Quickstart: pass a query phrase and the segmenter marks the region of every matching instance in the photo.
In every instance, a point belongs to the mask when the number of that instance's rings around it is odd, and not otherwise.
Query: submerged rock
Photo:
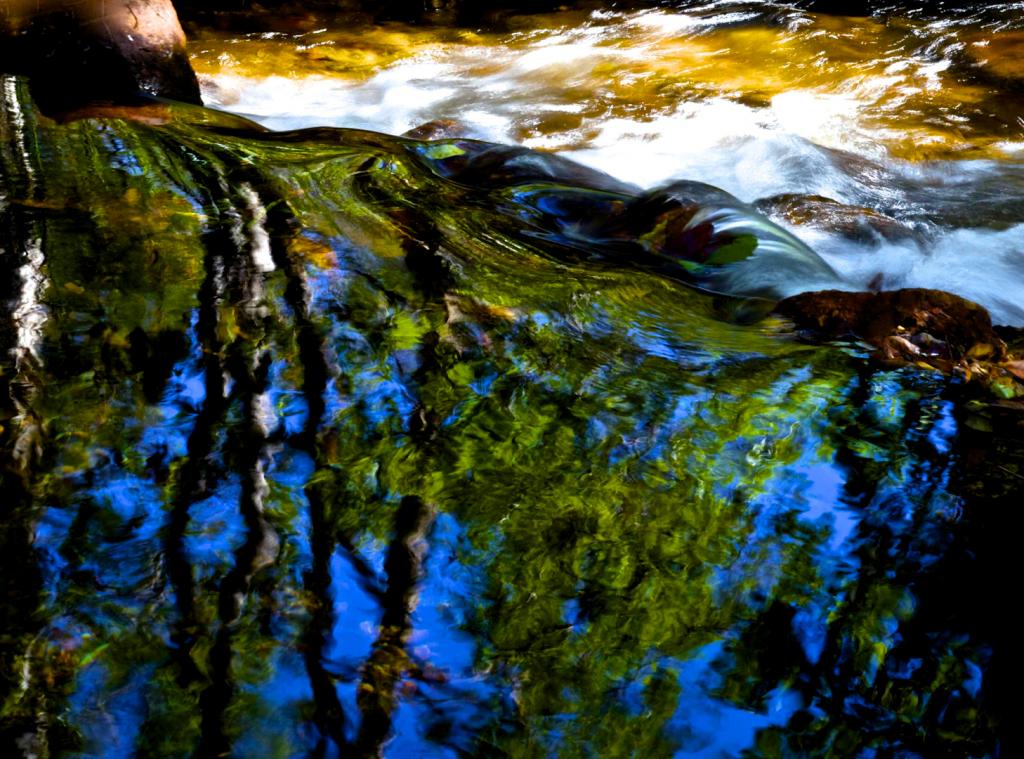
[[[420,142],[374,135],[374,142],[389,141],[404,150],[431,174],[472,195],[472,205],[489,204],[503,222],[510,222],[506,234],[539,247],[545,254],[563,261],[595,261],[652,271],[710,293],[772,302],[805,290],[855,288],[797,237],[723,189],[696,181],[679,181],[644,192],[635,186],[561,156],[524,148],[463,139]]]
[[[982,71],[1004,79],[1024,81],[1024,30],[1013,29],[976,35],[969,39],[963,49],[971,64]]]
[[[573,192],[581,189],[630,196],[638,194],[639,188],[599,170],[591,168],[563,156],[514,145],[507,145],[472,139],[438,140],[430,145],[415,144],[407,146],[407,150],[439,177],[465,185],[486,189],[532,188],[541,183],[547,183],[552,187]],[[425,124],[413,131],[427,133],[433,123],[443,128],[448,123],[442,121]],[[452,122],[450,126],[457,127],[458,122]]]
[[[685,270],[689,282],[702,289],[719,294],[777,300],[804,290],[829,289],[854,289],[826,261],[790,232],[774,223],[752,206],[716,187],[693,181],[679,181],[646,193],[630,203],[625,215],[630,230],[636,235],[647,253]]]

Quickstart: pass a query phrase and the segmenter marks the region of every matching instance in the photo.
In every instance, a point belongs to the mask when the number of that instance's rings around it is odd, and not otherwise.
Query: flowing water
[[[853,289],[923,287],[949,290],[988,306],[997,322],[1024,326],[1024,64],[1024,12],[1018,3],[942,13],[852,18],[814,14],[771,3],[712,2],[678,10],[576,12],[511,19],[503,33],[400,26],[232,36],[205,34],[193,44],[208,103],[252,116],[273,129],[331,125],[400,133],[434,120],[457,120],[464,135],[557,152],[647,189],[684,178],[713,184],[748,202],[788,194],[821,196],[893,219],[887,233],[853,241],[829,228],[827,208],[799,234],[833,264]]]
[[[931,369],[879,367],[860,344],[810,345],[756,303],[813,287],[940,286],[981,300],[1002,323],[1023,324],[1024,172],[1020,7],[864,19],[818,16],[781,6],[715,3],[682,11],[578,12],[508,19],[504,32],[390,25],[243,36],[203,32],[194,44],[208,99],[283,132],[215,111],[170,104],[52,118],[37,112],[23,80],[0,78],[0,510],[0,733],[14,755],[455,756],[1012,756],[1017,646],[1011,622],[1024,451],[1018,413]],[[433,141],[388,136],[442,117]]]

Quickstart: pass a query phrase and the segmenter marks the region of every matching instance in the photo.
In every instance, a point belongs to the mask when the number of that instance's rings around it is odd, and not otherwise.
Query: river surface
[[[1004,324],[1024,324],[1024,77],[1020,7],[853,19],[764,4],[715,3],[682,11],[576,12],[507,19],[501,31],[386,25],[249,34],[197,33],[193,49],[209,103],[253,119],[174,103],[48,116],[37,111],[24,80],[0,77],[0,736],[10,756],[414,756],[863,757],[1014,756],[1020,657],[1013,612],[1024,464],[1020,406],[927,368],[878,364],[861,343],[815,344],[752,304],[829,282],[847,289],[932,285],[978,299]],[[683,192],[703,198],[699,211],[742,231],[700,263],[668,247],[665,217]],[[440,119],[425,141],[393,135]]]
[[[433,120],[456,120],[463,135],[554,151],[647,189],[683,178],[710,183],[748,202],[789,194],[821,196],[895,219],[890,233],[854,240],[830,232],[827,210],[805,214],[800,236],[837,268],[854,289],[923,287],[949,290],[989,307],[996,322],[1024,326],[1024,12],[1016,2],[977,9],[857,18],[809,13],[770,3],[715,2],[680,10],[580,11],[509,19],[504,33],[394,25],[338,32],[329,29],[237,36],[207,34],[194,41],[195,59],[209,104],[249,115],[275,130],[328,125],[401,133]]]

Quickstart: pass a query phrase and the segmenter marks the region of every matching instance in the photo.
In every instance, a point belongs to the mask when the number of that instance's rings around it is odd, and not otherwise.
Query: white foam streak
[[[14,140],[21,158],[28,186],[27,191],[30,196],[34,193],[35,185],[35,172],[29,152],[25,129],[26,124],[24,115],[21,109],[15,77],[5,76],[3,80],[4,92],[4,100],[9,112],[11,122],[14,128]]]
[[[627,24],[638,27],[665,37],[673,37],[684,31],[689,31],[716,26],[739,23],[757,18],[758,14],[754,12],[734,12],[702,17],[681,13],[670,13],[662,11],[647,11],[627,20]]]
[[[842,199],[849,195],[849,179],[835,168],[824,155],[805,139],[779,129],[770,114],[761,113],[747,106],[723,99],[684,104],[674,113],[644,122],[622,119],[610,119],[594,127],[599,130],[588,148],[567,153],[573,159],[644,187],[652,187],[682,178],[713,184],[744,200],[751,200],[785,191],[819,194]]]
[[[1024,223],[1004,230],[965,229],[952,230],[925,244],[912,241],[885,244],[873,250],[833,236],[802,230],[800,235],[849,282],[859,289],[866,289],[875,284],[888,291],[906,287],[917,287],[950,291],[984,306],[989,310],[994,323],[1020,327],[1024,326]]]

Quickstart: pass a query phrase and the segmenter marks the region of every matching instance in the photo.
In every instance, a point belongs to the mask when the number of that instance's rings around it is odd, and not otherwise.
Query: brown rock
[[[989,315],[980,305],[946,292],[926,289],[905,289],[878,293],[827,291],[805,293],[784,300],[776,305],[775,311],[793,321],[798,328],[810,332],[819,339],[857,338],[875,346],[874,358],[890,365],[912,365],[931,368],[961,377],[979,391],[984,404],[998,403],[1001,413],[1019,414],[1024,408],[1024,364],[1016,341],[1009,347],[993,329]]]
[[[460,120],[446,118],[433,120],[417,126],[405,132],[400,136],[408,138],[427,141],[459,138],[468,136],[470,129]]]
[[[141,95],[153,95],[194,103],[200,103],[198,83],[185,51],[185,38],[171,0],[1,0],[0,5],[0,71],[29,75],[34,95],[44,108],[58,109],[96,100],[124,102]]]
[[[875,293],[862,292],[824,291],[805,293],[785,299],[776,305],[775,311],[792,320],[799,329],[807,330],[824,339],[857,338],[877,347],[876,357],[899,363],[923,363],[949,372],[958,363],[970,361],[997,362],[1005,357],[1005,345],[993,329],[988,312],[977,304],[947,292],[917,288]]]
[[[828,231],[859,242],[869,242],[878,238],[893,241],[912,237],[914,230],[896,219],[869,208],[844,204],[830,198],[816,195],[783,194],[758,200],[754,204],[758,211],[775,220],[801,226],[808,226]]]

